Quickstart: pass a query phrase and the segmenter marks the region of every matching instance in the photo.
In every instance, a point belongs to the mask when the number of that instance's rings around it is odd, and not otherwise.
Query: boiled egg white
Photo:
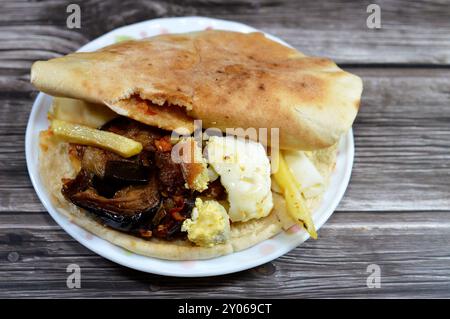
[[[270,163],[265,150],[262,144],[255,142],[232,136],[221,137],[215,136],[211,136],[207,143],[207,159],[209,164],[220,177],[220,181],[226,190],[228,195],[229,209],[228,213],[232,222],[242,222],[267,216],[273,208],[273,203],[271,190]]]

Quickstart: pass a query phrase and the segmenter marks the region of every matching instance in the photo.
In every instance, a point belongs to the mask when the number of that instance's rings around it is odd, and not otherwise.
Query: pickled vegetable
[[[63,138],[69,142],[74,143],[99,147],[116,153],[126,158],[139,154],[142,150],[143,147],[141,143],[117,134],[95,129],[85,126],[55,119],[51,123],[51,130],[55,135]]]
[[[305,200],[298,187],[297,183],[281,153],[278,154],[278,169],[273,175],[277,183],[282,189],[286,202],[287,209],[292,218],[299,223],[305,228],[312,238],[317,239],[317,235],[311,214],[306,204]]]

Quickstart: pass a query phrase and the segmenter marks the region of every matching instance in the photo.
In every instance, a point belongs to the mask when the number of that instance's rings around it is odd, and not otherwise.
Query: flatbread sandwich
[[[207,259],[245,249],[297,224],[304,228],[314,239],[317,235],[312,216],[324,193],[334,167],[339,139],[349,130],[358,112],[362,88],[361,78],[342,70],[333,62],[327,59],[307,56],[294,49],[270,40],[261,33],[242,33],[214,30],[180,34],[166,34],[140,40],[124,41],[93,52],[80,52],[47,61],[34,62],[31,72],[31,81],[37,89],[55,97],[49,113],[49,128],[40,134],[40,175],[58,211],[88,231],[130,251],[147,256],[173,260]]]

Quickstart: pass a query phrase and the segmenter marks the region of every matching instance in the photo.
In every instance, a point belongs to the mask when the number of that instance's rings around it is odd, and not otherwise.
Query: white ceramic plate
[[[80,243],[94,252],[110,260],[122,265],[142,271],[156,274],[185,277],[194,277],[218,275],[236,272],[254,267],[268,262],[290,251],[310,237],[303,229],[295,226],[289,230],[243,251],[208,260],[190,261],[170,261],[147,257],[132,253],[91,234],[69,221],[57,212],[44,188],[38,172],[38,135],[40,131],[48,128],[47,114],[52,98],[46,94],[40,93],[34,103],[26,131],[26,156],[27,164],[32,183],[42,203],[56,222],[68,233]],[[234,22],[200,17],[185,17],[183,18],[168,18],[151,20],[119,28],[104,35],[83,46],[79,51],[92,51],[126,38],[130,37],[138,39],[163,33],[180,33],[213,28],[243,32],[258,31],[249,26]],[[332,176],[330,185],[324,196],[323,204],[313,213],[313,220],[318,230],[335,210],[347,187],[350,178],[353,161],[354,149],[352,130],[341,141],[337,160],[336,169]],[[272,39],[288,45],[281,40],[275,37],[266,35]]]

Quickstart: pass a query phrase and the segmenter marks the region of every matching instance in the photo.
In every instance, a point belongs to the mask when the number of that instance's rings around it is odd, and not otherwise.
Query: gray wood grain
[[[113,0],[109,1],[91,0],[80,2],[82,13],[82,30],[68,30],[65,26],[67,14],[65,12],[66,6],[74,1],[42,1],[36,2],[2,0],[1,5],[2,18],[0,22],[0,50],[7,49],[13,51],[9,53],[9,63],[14,64],[14,68],[27,69],[31,61],[29,50],[34,50],[40,58],[47,58],[74,50],[91,39],[120,26],[158,17],[196,15],[234,20],[254,26],[281,37],[307,54],[328,56],[342,63],[389,63],[402,64],[406,63],[448,65],[450,61],[450,14],[447,1],[427,1],[413,2],[405,0],[389,1],[390,0],[377,1],[382,11],[382,29],[368,29],[366,25],[367,14],[366,7],[373,2],[368,0],[355,2],[341,0],[330,3],[322,1],[266,0],[208,1],[204,0],[184,1],[149,1],[139,0],[135,1]]]
[[[70,30],[65,27],[68,0],[54,1],[0,0],[0,297],[263,297],[450,297],[450,115],[450,13],[447,0],[413,2],[405,0],[377,1],[382,11],[382,29],[370,30],[366,26],[368,0],[356,2],[337,0],[331,2],[282,0],[242,0],[230,1],[208,0],[174,1],[88,0],[80,2],[82,13],[82,30]],[[120,26],[157,17],[201,15],[243,22],[279,36],[307,54],[331,57],[351,71],[363,77],[365,87],[360,112],[354,126],[356,153],[351,183],[337,211],[319,232],[319,240],[307,242],[288,254],[261,267],[231,275],[202,279],[183,279],[150,275],[121,267],[94,254],[76,242],[53,222],[40,203],[29,181],[24,154],[24,134],[32,102],[37,93],[29,83],[29,68],[34,60],[52,58],[73,51],[91,39]],[[82,267],[82,289],[72,291],[66,287],[66,266],[75,262]],[[381,289],[369,289],[366,285],[368,264],[380,265],[382,273]]]
[[[326,297],[430,297],[435,296],[450,297],[450,253],[448,249],[450,242],[450,216],[449,212],[405,213],[387,212],[381,215],[373,213],[335,213],[319,232],[319,240],[307,242],[288,254],[266,265],[235,274],[211,278],[183,279],[147,274],[120,267],[92,253],[75,242],[55,225],[46,214],[16,213],[0,213],[0,225],[10,225],[0,227],[0,279],[0,297],[26,296],[31,297],[140,297],[144,298],[167,297],[272,297],[282,298],[305,297],[311,298]],[[67,265],[77,263],[81,268],[81,289],[70,289],[66,287]],[[367,266],[375,263],[381,267],[381,288],[368,288],[366,284],[368,274]]]

